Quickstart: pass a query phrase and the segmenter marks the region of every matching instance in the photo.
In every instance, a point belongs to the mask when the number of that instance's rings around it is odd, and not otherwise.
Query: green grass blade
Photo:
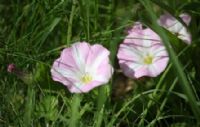
[[[67,45],[69,46],[71,40],[72,34],[72,29],[73,19],[75,14],[76,8],[76,0],[73,0],[72,8],[71,11],[69,20],[68,24],[67,35]]]
[[[27,94],[27,99],[25,107],[24,122],[24,126],[26,126],[27,127],[32,125],[33,123],[33,117],[32,119],[34,108],[34,101],[35,91],[31,85],[32,85],[34,84],[29,84]]]

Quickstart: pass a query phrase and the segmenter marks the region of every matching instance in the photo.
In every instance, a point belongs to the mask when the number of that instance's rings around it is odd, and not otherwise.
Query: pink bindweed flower
[[[165,14],[160,16],[159,20],[158,21],[159,24],[174,34],[178,36],[178,38],[182,39],[184,41],[188,44],[192,43],[191,42],[191,35],[187,30],[187,29],[184,25],[171,15],[167,13]],[[189,24],[191,20],[191,19],[190,15],[184,13],[179,16],[183,21],[186,25],[190,25]]]
[[[96,87],[107,83],[111,77],[113,72],[113,68],[112,67],[109,63],[109,56],[110,52],[105,48],[99,44],[91,45],[85,42],[78,42],[76,43],[75,43],[70,47],[63,50],[59,58],[54,61],[51,71],[52,77],[54,81],[57,81],[63,84],[68,88],[71,93],[82,93],[88,92],[94,88]]]
[[[141,23],[136,23],[138,24],[134,25],[131,31],[125,38],[122,44],[120,44],[117,56],[119,60],[119,64],[122,70],[126,76],[133,78],[139,78],[144,76],[155,77],[165,70],[166,67],[169,59],[168,54],[165,48],[161,42],[160,37],[154,32],[149,28],[143,29]]]

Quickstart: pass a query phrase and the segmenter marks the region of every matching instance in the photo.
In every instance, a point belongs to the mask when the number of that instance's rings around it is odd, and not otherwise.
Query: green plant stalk
[[[86,38],[88,42],[90,39],[90,6],[91,5],[87,4],[86,12],[86,16],[87,20],[86,19],[87,23],[87,31]],[[89,2],[88,0],[87,2]]]
[[[187,96],[189,103],[194,114],[199,124],[200,122],[200,110],[196,102],[196,100],[193,92],[188,82],[184,73],[182,65],[179,62],[176,55],[169,42],[169,40],[165,33],[160,26],[159,27],[156,21],[157,19],[156,15],[155,15],[150,2],[147,0],[139,0],[144,6],[148,12],[150,16],[152,19],[153,27],[154,27],[156,32],[159,33],[160,37],[161,37],[166,48],[169,54],[171,60],[173,64],[174,69],[176,69],[176,72],[181,86],[183,90]]]
[[[80,11],[80,15],[82,20],[81,19],[84,29],[84,31],[86,35],[86,40],[88,41],[89,38],[87,37],[89,37],[88,32],[88,26],[89,24],[88,23],[89,19],[86,19],[88,15],[87,13],[85,16],[85,12],[89,10],[87,9],[86,11],[84,8],[83,2],[85,1],[79,0],[78,1],[78,3]]]
[[[101,127],[102,125],[103,118],[104,112],[104,104],[103,107],[99,110],[101,111],[98,111],[96,115],[97,115],[97,118],[95,122],[95,127]]]
[[[170,94],[174,88],[177,82],[178,82],[178,78],[175,78],[175,79],[169,89],[168,91],[167,89],[167,94],[163,101],[162,102],[162,103],[159,110],[157,111],[156,118],[147,126],[150,127],[154,127],[155,125],[155,123],[158,118],[161,114],[161,112],[165,106],[166,103]],[[183,53],[184,50],[185,52],[185,50],[187,47],[183,50],[182,49],[182,52],[178,55],[178,56],[182,53]],[[189,64],[186,64],[188,65],[184,66],[185,69]]]
[[[33,125],[32,121],[33,123],[32,118],[34,104],[34,98],[35,94],[34,87],[32,85],[34,84],[28,84],[27,98],[25,107],[24,122],[24,126],[27,127],[31,126],[32,123]]]
[[[138,94],[135,96],[129,101],[124,104],[124,106],[122,106],[122,108],[114,115],[113,116],[109,123],[108,122],[108,127],[113,127],[113,125],[116,120],[124,110],[125,112],[126,110],[130,104],[131,104],[136,100],[140,98],[140,97],[148,94],[152,94],[154,91],[158,91],[156,90],[152,89],[154,90],[150,90],[140,93],[142,94]]]
[[[76,6],[76,0],[71,1],[73,2],[70,16],[68,24],[67,35],[67,45],[69,46],[71,40],[72,34],[72,30],[73,18],[75,14]]]
[[[148,110],[154,103],[152,102],[155,102],[151,99],[148,103],[147,105],[147,109],[146,107],[145,110],[143,112],[142,118],[139,123],[138,126],[144,126],[144,121],[146,116],[148,112]],[[161,77],[158,83],[157,84],[155,89],[157,90],[158,88],[159,90],[165,78],[171,67],[171,63],[167,68],[166,70]],[[155,97],[157,95],[157,91],[155,91],[152,93],[152,97]],[[158,95],[160,97],[163,95]]]
[[[97,31],[98,24],[97,26],[98,23],[99,14],[98,16],[99,13],[99,3],[98,5],[99,1],[100,0],[95,0],[95,16],[94,29],[96,33]]]
[[[48,27],[42,31],[40,32],[41,33],[37,35],[40,35],[35,37],[35,38],[39,38],[37,39],[39,43],[36,45],[38,50],[40,50],[45,41],[49,35],[54,29],[58,24],[60,22],[61,18],[55,18],[49,26],[50,27]]]
[[[156,122],[156,121],[161,114],[162,111],[165,106],[166,103],[171,92],[174,88],[176,83],[177,83],[178,79],[179,78],[176,78],[169,89],[166,96],[163,101],[161,105],[159,110],[157,112],[155,120],[154,120],[146,127],[154,127]]]
[[[97,110],[100,111],[103,107],[104,103],[105,104],[107,97],[107,91],[106,93],[107,89],[106,91],[106,86],[101,86],[98,90],[98,100],[97,105],[98,103],[97,108]]]
[[[71,113],[72,111],[71,118],[69,123],[69,127],[78,127],[78,122],[80,118],[79,112],[80,102],[81,100],[79,94],[74,94],[72,99],[71,108]]]
[[[97,102],[98,100],[97,105],[96,119],[94,120],[96,120],[95,123],[95,127],[101,127],[102,122],[103,118],[105,104],[107,97],[106,86],[101,86],[98,90],[98,98]]]

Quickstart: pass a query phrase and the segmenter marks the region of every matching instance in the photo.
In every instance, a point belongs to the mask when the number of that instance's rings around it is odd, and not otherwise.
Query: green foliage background
[[[157,0],[22,0],[0,0],[0,101],[0,126],[4,127],[19,126],[26,127],[30,126],[39,127],[48,126],[57,127],[64,127],[68,126],[73,127],[115,127],[133,127],[131,126],[141,127],[145,126],[152,127],[164,127],[162,126],[177,127],[200,126],[200,110],[199,106],[200,78],[200,63],[199,59],[200,49],[200,26],[199,22],[200,10],[200,2],[197,0],[167,0],[163,1]],[[128,92],[121,91],[120,93],[115,93],[120,89],[124,90],[126,86],[121,87],[115,81],[124,76],[116,71],[113,77],[109,83],[101,87],[97,88],[86,94],[71,94],[62,84],[52,81],[50,73],[50,69],[53,62],[60,54],[61,49],[69,46],[73,43],[79,41],[86,41],[92,44],[100,43],[111,51],[110,60],[115,70],[119,70],[116,57],[118,46],[122,41],[126,35],[126,30],[133,25],[135,21],[141,21],[146,27],[150,27],[159,34],[170,55],[170,63],[167,69],[158,78],[145,78],[132,81],[133,90]],[[192,34],[192,45],[187,45],[176,37],[157,25],[156,21],[160,14],[168,12],[181,21],[178,17],[181,13],[186,12],[193,17],[188,29]],[[21,77],[7,72],[7,65],[11,63],[15,63],[17,67],[23,71],[26,75]],[[126,78],[124,80],[131,80]]]

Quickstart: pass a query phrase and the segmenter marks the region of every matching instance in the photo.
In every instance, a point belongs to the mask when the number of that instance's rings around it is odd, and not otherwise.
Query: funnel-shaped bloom
[[[143,29],[141,24],[137,22],[130,31],[129,29],[129,33],[125,38],[122,44],[120,44],[117,56],[118,57],[120,66],[125,75],[132,78],[139,78],[144,76],[155,77],[159,75],[160,73],[164,71],[167,65],[169,58],[168,59],[168,54],[165,48],[161,42],[160,41],[160,37],[154,32],[150,29],[149,28]]]
[[[191,43],[191,35],[187,30],[187,29],[184,25],[171,15],[167,13],[165,14],[160,16],[160,19],[158,21],[159,24],[174,34],[178,36],[178,38],[182,39],[184,41],[189,44]],[[191,17],[187,14],[184,13],[179,16],[183,21],[186,25],[190,25],[189,24],[191,20]]]
[[[87,92],[96,87],[100,85],[105,84],[109,81],[113,72],[113,68],[112,67],[109,63],[109,56],[110,52],[105,48],[99,44],[91,45],[85,42],[79,42],[75,43],[70,47],[63,50],[60,57],[54,61],[51,71],[52,76],[53,80],[60,82],[66,86],[68,86],[67,87],[71,93],[78,93]]]

